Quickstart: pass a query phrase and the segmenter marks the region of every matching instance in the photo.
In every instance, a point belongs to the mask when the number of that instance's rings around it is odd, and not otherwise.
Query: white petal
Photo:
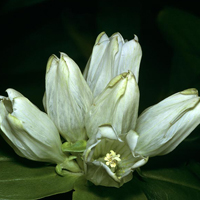
[[[166,134],[167,135],[171,135],[175,133],[176,133],[173,137],[173,139],[168,141],[165,145],[165,148],[162,148],[159,150],[163,149],[163,151],[161,151],[159,155],[163,155],[168,153],[172,151],[188,136],[200,123],[200,103],[198,103],[198,104],[195,108],[195,109],[190,110],[174,124],[172,125]]]
[[[46,136],[40,133],[43,133],[41,132],[48,133],[49,134],[52,141],[54,140],[57,141],[59,137],[58,134],[53,134],[58,132],[54,124],[53,123],[45,113],[41,111],[26,98],[24,97],[18,97],[13,100],[13,111],[12,116],[13,116],[20,120],[23,124],[23,126],[26,131],[31,133],[35,138],[42,137],[43,137],[44,141]]]
[[[42,100],[42,101],[44,108],[44,109],[47,113],[46,99],[46,94],[45,92]]]
[[[141,159],[135,163],[132,167],[132,169],[135,169],[144,165],[148,162],[148,157],[146,158]]]
[[[132,71],[135,76],[137,83],[138,81],[138,77],[140,64],[142,53],[140,45],[139,45],[137,36],[132,40],[126,43],[120,33],[114,33],[109,39],[105,33],[101,33],[98,37],[93,48],[92,54],[87,64],[84,72],[84,76],[95,97],[104,90],[106,86],[111,79],[120,74],[129,70]]]
[[[116,133],[111,126],[107,125],[103,125],[105,126],[100,126],[99,128],[100,134],[101,132],[101,137],[105,137],[110,139],[114,139],[117,140],[118,138],[117,134]]]
[[[115,67],[115,75],[117,75],[121,73],[125,72],[129,70],[132,71],[135,76],[137,83],[138,81],[139,71],[142,54],[142,52],[139,42],[134,39],[127,42],[123,45],[119,61],[118,62],[118,67]]]
[[[0,126],[2,122],[6,116],[7,116],[8,112],[3,102],[4,101],[0,101]]]
[[[83,75],[84,77],[87,81],[89,85],[90,85],[93,80],[91,79],[94,77],[95,73],[97,70],[99,64],[101,60],[105,50],[109,42],[109,39],[107,35],[103,32],[99,34],[95,42],[95,44],[93,48],[92,55],[88,61],[88,62],[85,68]],[[89,66],[92,65],[92,67]]]
[[[53,121],[56,125],[63,137],[67,140],[73,142],[86,138],[84,123],[85,114],[88,110],[91,104],[92,98],[92,94],[87,84],[82,75],[80,70],[74,61],[65,54],[61,52],[61,56],[60,60],[54,56],[50,57],[47,67],[46,82],[46,104],[45,106],[48,114]]]
[[[115,56],[118,51],[118,42],[117,38],[113,38],[110,42],[106,40],[99,44],[96,44],[93,49],[92,56],[89,65],[89,69],[88,74],[86,80],[93,93],[94,97],[96,97],[106,86],[113,77],[112,73]]]
[[[127,143],[128,144],[130,149],[132,150],[130,151],[134,151],[137,144],[138,138],[139,136],[135,131],[131,130],[127,133],[126,139]]]
[[[127,133],[130,129],[134,129],[135,127],[138,112],[139,94],[139,90],[133,74],[130,72],[118,76],[111,80],[105,90],[99,95],[95,98],[93,104],[90,109],[86,116],[86,127],[88,138],[97,133],[98,127],[103,124],[111,124],[114,129],[118,135],[120,134]]]
[[[46,162],[59,163],[64,161],[65,157],[61,150],[61,145],[62,145],[57,128],[55,126],[46,114],[42,112],[27,99],[24,97],[17,97],[13,99],[13,112],[5,117],[1,124],[1,129],[3,133],[3,136],[7,142],[8,142],[18,155],[33,160]]]
[[[13,89],[7,89],[6,91],[8,95],[10,100],[12,101],[14,98],[19,97],[23,97],[23,95],[17,91]]]
[[[137,122],[136,131],[139,135],[138,144],[135,150],[140,154],[147,156],[153,156],[167,153],[174,149],[199,123],[197,119],[198,119],[199,109],[199,98],[197,95],[197,91],[193,89],[191,89],[175,94],[165,99],[159,103],[145,110],[138,119]],[[173,144],[173,146],[169,146]]]

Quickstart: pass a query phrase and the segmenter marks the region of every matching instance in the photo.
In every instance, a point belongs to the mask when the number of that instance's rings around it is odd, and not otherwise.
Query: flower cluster
[[[200,100],[196,89],[188,89],[170,96],[157,104],[148,108],[138,117],[139,97],[138,77],[142,51],[136,35],[131,41],[125,41],[119,33],[114,34],[110,38],[103,32],[97,38],[90,58],[87,64],[83,76],[77,64],[70,57],[63,53],[60,54],[60,59],[53,54],[49,59],[47,64],[45,82],[45,91],[43,99],[44,108],[46,112],[42,112],[25,97],[20,93],[13,89],[6,89],[8,97],[0,96],[0,132],[2,136],[18,155],[28,159],[56,164],[56,172],[63,177],[67,171],[73,173],[83,173],[87,179],[97,185],[117,187],[121,186],[132,178],[132,172],[146,163],[150,157],[167,154],[173,150],[197,127],[200,122]],[[61,136],[65,142],[61,142]]]

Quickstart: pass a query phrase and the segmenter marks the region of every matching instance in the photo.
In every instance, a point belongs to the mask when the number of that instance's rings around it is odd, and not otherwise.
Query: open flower
[[[79,172],[84,168],[86,178],[97,185],[120,187],[132,178],[132,172],[137,168],[145,164],[149,157],[168,153],[178,146],[183,139],[189,135],[192,131],[200,122],[200,99],[195,89],[189,89],[175,94],[155,105],[147,109],[138,117],[139,96],[138,79],[139,67],[142,53],[137,37],[127,43],[118,32],[109,38],[105,33],[101,33],[97,38],[93,51],[85,70],[83,78],[80,70],[74,61],[65,54],[61,53],[60,59],[53,55],[48,60],[46,72],[46,89],[43,100],[44,107],[47,113],[42,112],[27,99],[23,95],[12,89],[7,89],[8,97],[4,97],[0,96],[0,127],[4,138],[15,151],[19,155],[26,158],[37,161],[49,162],[57,164],[56,169],[57,173],[63,175],[64,173],[62,169],[66,169],[72,172]],[[59,132],[66,141],[63,145],[60,139]]]
[[[88,142],[87,147],[84,153],[85,171],[86,178],[92,182],[96,185],[110,186],[115,187],[119,187],[132,179],[132,172],[137,168],[145,164],[148,160],[148,158],[145,158],[139,155],[135,156],[134,151],[137,141],[138,137],[137,133],[131,130],[127,133],[119,137],[110,125],[103,125],[99,127],[98,133],[91,138]]]
[[[93,48],[92,54],[87,64],[84,72],[84,76],[95,97],[100,93],[101,93],[106,86],[110,81],[112,79],[118,75],[131,70],[134,75],[137,82],[138,82],[138,77],[140,64],[142,53],[141,48],[136,34],[133,39],[129,41],[125,41],[119,32],[114,34],[109,38],[103,31],[97,38],[95,44]]]

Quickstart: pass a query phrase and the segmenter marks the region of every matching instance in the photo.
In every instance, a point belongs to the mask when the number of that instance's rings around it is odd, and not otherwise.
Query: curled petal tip
[[[137,42],[139,42],[139,40],[137,36],[137,35],[134,34],[134,40]]]
[[[194,88],[190,88],[190,89],[185,90],[179,93],[186,95],[197,95],[198,97],[198,90]]]

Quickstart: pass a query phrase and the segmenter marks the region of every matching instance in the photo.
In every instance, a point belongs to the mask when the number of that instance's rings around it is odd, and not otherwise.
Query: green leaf
[[[67,173],[63,178],[55,173],[55,166],[49,166],[39,163],[19,158],[19,159],[12,157],[13,152],[6,152],[6,148],[10,151],[3,141],[2,143],[1,138],[0,139],[1,146],[0,153],[0,200],[11,200],[18,199],[22,200],[37,199],[56,194],[63,193],[67,192],[73,189],[75,181],[79,178],[81,174],[77,173]]]
[[[200,181],[199,177],[193,172],[195,171],[199,173],[200,171],[200,165],[194,164],[189,164],[191,165],[181,167],[179,168],[171,168],[163,169],[165,168],[157,169],[143,170],[141,174],[143,181],[140,181],[139,184],[145,193],[148,199],[151,200],[158,200],[162,199],[163,200],[168,199],[173,200],[179,199],[183,200],[196,199],[200,199]],[[195,167],[195,169],[191,170],[191,166]]]
[[[197,17],[187,12],[172,8],[167,8],[162,10],[158,16],[158,24],[161,31],[164,36],[168,42],[172,46],[174,53],[172,60],[171,83],[171,87],[173,91],[179,91],[177,90],[193,87],[199,87],[200,65],[200,19]],[[168,57],[166,54],[166,60]]]
[[[160,168],[152,167],[152,163],[146,167],[142,168],[142,171],[139,171],[140,177],[137,173],[133,173],[134,177],[131,181],[125,184],[120,188],[112,188],[106,187],[96,186],[89,182],[83,177],[79,178],[75,184],[73,196],[73,200],[109,200],[122,199],[128,200],[133,199],[140,200],[161,200],[159,199],[166,200],[175,200],[179,199],[183,200],[196,199],[200,199],[200,164],[192,161],[189,165],[180,167],[168,168]]]
[[[118,199],[129,200],[133,199],[134,200],[147,200],[146,196],[138,186],[138,181],[134,176],[133,180],[123,185],[122,187],[118,188],[105,187],[101,186],[96,186],[91,183],[84,178],[84,176],[81,176],[76,182],[74,187],[75,191],[73,194],[73,200],[114,200]]]

